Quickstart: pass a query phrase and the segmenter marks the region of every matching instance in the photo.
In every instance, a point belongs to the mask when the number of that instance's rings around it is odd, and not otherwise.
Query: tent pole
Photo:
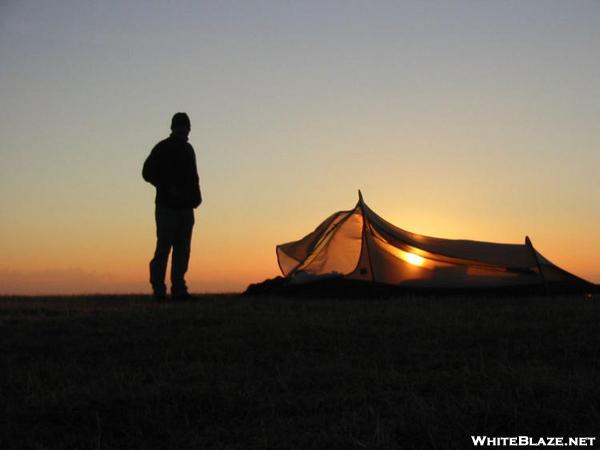
[[[547,295],[549,294],[549,290],[548,286],[547,281],[543,273],[541,265],[537,256],[537,252],[535,250],[529,237],[527,236],[526,235],[525,242],[528,247],[529,247],[531,251],[537,266],[539,273],[543,283],[544,287],[545,294]]]
[[[363,217],[362,238],[364,243],[367,251],[367,255],[369,262],[369,269],[371,273],[372,282],[376,282],[376,279],[372,264],[370,247],[368,240],[366,236],[367,223],[368,221],[365,214],[364,202],[361,191],[359,189],[359,201],[358,203]]]

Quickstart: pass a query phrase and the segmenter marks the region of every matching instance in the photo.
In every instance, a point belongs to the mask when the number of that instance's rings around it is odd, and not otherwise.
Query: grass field
[[[47,298],[0,298],[0,449],[121,449],[332,448],[349,449],[382,448],[471,448],[470,435],[509,436],[600,436],[600,302],[597,297],[475,298],[408,297],[384,300],[320,300],[207,295],[185,303],[158,304],[143,296]]]

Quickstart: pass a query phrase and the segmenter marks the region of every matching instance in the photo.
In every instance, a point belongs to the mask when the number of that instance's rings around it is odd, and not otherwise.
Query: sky
[[[154,189],[141,178],[141,166],[154,145],[169,134],[170,117],[177,111],[187,111],[193,124],[190,140],[196,151],[204,202],[197,211],[188,281],[192,292],[237,292],[254,282],[279,275],[274,245],[302,238],[332,212],[354,207],[359,187],[371,209],[403,229],[438,237],[521,243],[530,235],[535,247],[553,263],[595,283],[600,280],[600,1],[465,1],[443,2],[401,1],[166,1],[2,0],[0,10],[0,294],[58,294],[148,292],[148,264],[155,245]]]

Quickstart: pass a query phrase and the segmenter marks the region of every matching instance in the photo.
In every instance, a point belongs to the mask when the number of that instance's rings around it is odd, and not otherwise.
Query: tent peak
[[[360,189],[358,190],[359,202],[362,203],[363,203],[363,197]]]

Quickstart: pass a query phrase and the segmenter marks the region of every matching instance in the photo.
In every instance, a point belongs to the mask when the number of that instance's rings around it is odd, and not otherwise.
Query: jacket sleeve
[[[145,161],[143,166],[142,175],[145,181],[149,182],[157,188],[160,183],[160,149],[159,144],[153,148],[150,154]]]
[[[199,178],[197,168],[195,152],[194,151],[192,147],[193,163],[193,170],[195,177],[195,182],[194,191],[195,189],[194,198],[194,208],[198,206],[202,203],[202,196],[200,186]]]

